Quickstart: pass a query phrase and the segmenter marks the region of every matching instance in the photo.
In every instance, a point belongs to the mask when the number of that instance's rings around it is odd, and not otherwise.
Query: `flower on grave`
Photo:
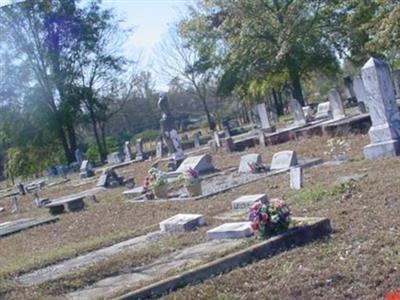
[[[327,140],[328,151],[324,152],[326,156],[327,155],[333,156],[335,159],[339,157],[346,157],[346,152],[349,152],[351,148],[349,143],[346,140],[337,138],[332,138]]]
[[[182,182],[183,182],[184,185],[187,186],[199,183],[200,181],[199,175],[197,171],[196,170],[192,168],[189,168],[183,172],[179,177],[178,180]]]
[[[154,188],[155,187],[163,185],[168,183],[166,174],[160,170],[156,168],[152,167],[148,172],[150,180],[150,187]]]
[[[251,227],[254,231],[259,232],[260,236],[264,238],[277,234],[284,232],[288,229],[291,221],[290,214],[290,210],[286,203],[279,199],[273,199],[270,203],[264,204],[260,202],[256,202],[251,206],[249,216],[249,221],[251,221]]]

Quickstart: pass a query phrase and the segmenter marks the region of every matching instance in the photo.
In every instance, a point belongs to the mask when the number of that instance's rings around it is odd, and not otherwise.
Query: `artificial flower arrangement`
[[[350,151],[350,149],[351,149],[349,144],[346,140],[338,138],[332,138],[327,140],[328,151],[325,152],[326,155],[330,155],[331,156],[336,160],[341,161],[346,160],[346,153]]]
[[[183,183],[187,191],[189,196],[198,196],[202,194],[201,183],[201,181],[198,172],[192,168],[189,168],[183,172],[179,177],[178,180]]]
[[[276,234],[282,233],[288,229],[291,221],[290,214],[290,209],[283,200],[277,199],[273,199],[270,203],[266,204],[259,202],[255,202],[251,207],[249,217],[249,221],[252,221],[251,226],[254,231],[259,232],[260,236],[264,238],[269,237]]]
[[[156,197],[159,198],[167,198],[168,194],[168,183],[166,174],[160,170],[155,168],[151,168],[148,172],[149,176],[146,177],[144,181],[142,193],[150,196],[151,192],[153,192]]]

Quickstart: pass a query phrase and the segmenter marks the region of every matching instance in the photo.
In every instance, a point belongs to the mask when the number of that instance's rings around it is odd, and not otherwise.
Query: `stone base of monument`
[[[400,141],[398,140],[391,140],[383,142],[370,144],[364,147],[364,157],[367,159],[375,159],[387,157],[392,157],[396,156],[400,154]]]

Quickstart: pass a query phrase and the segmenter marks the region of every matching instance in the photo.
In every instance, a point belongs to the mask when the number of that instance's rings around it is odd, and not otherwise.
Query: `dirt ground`
[[[339,166],[321,166],[304,170],[305,189],[297,193],[289,189],[289,174],[284,174],[259,181],[204,200],[196,201],[159,203],[152,201],[141,203],[127,203],[122,196],[123,188],[109,189],[97,196],[99,203],[91,203],[83,212],[62,214],[58,222],[38,227],[0,239],[0,299],[37,299],[50,298],[84,286],[107,276],[127,273],[131,267],[137,266],[176,249],[206,240],[206,230],[218,224],[212,217],[230,209],[232,200],[243,194],[266,192],[270,198],[280,197],[286,200],[295,216],[313,216],[330,218],[334,231],[330,238],[291,250],[206,281],[201,284],[187,287],[165,297],[169,299],[280,299],[381,299],[386,292],[400,288],[400,245],[398,241],[400,234],[400,212],[399,191],[400,158],[371,161],[362,160],[362,147],[368,143],[368,137],[363,135],[347,136],[351,149],[348,153],[349,162]],[[12,280],[16,275],[142,234],[156,230],[159,222],[179,212],[204,214],[208,226],[198,231],[166,239],[159,247],[134,254],[130,253],[122,254],[109,261],[59,280],[27,289],[17,286]],[[265,162],[270,162],[272,155],[279,150],[296,150],[300,159],[321,157],[328,161],[326,137],[313,137],[264,148],[251,148],[247,152],[259,152]],[[221,170],[234,166],[238,166],[242,153],[219,153],[213,155],[213,164]],[[118,170],[119,174],[135,177],[137,185],[141,184],[151,163],[143,162]],[[44,191],[52,198],[93,187],[95,183],[74,187],[67,183]],[[23,201],[21,217],[47,215],[47,211],[32,209],[31,199],[27,197]],[[357,183],[341,186],[335,183],[338,177],[353,174],[368,174]],[[0,216],[0,223],[17,218],[6,213]]]

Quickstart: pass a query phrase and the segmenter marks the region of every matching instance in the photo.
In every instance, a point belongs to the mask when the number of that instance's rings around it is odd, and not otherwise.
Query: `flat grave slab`
[[[212,240],[217,239],[239,239],[249,237],[254,234],[250,226],[251,222],[236,222],[234,223],[226,223],[208,231],[207,230],[207,234],[208,238]]]
[[[50,223],[55,222],[60,218],[56,217],[47,217],[45,218],[33,218],[16,220],[16,221],[7,222],[0,224],[0,238],[3,237],[34,227]]]
[[[236,210],[241,209],[247,209],[254,203],[258,201],[262,202],[263,203],[267,203],[268,201],[267,195],[265,194],[255,194],[253,195],[245,195],[240,197],[233,201],[232,202],[232,209]]]
[[[159,225],[162,232],[179,232],[190,231],[195,229],[199,226],[201,226],[205,224],[204,217],[200,214],[178,214],[174,216],[161,222],[160,223]]]
[[[124,251],[133,249],[137,251],[158,241],[164,236],[159,230],[145,235],[136,237],[113,245],[108,247],[93,251],[83,255],[63,261],[35,271],[21,275],[15,280],[23,286],[30,286],[39,284],[65,276],[70,273],[82,268],[87,267]]]

